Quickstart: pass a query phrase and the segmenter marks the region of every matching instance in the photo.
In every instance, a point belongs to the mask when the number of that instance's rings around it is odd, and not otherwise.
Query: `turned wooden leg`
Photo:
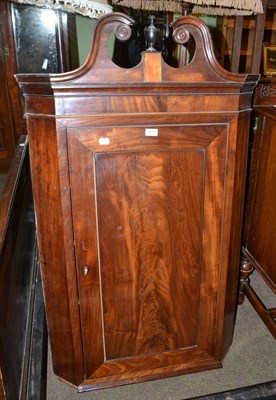
[[[243,288],[245,284],[250,284],[250,280],[249,277],[252,273],[254,270],[254,268],[248,259],[245,255],[242,255],[241,265],[240,272],[239,294],[238,299],[238,304],[242,304],[244,300],[244,292]]]

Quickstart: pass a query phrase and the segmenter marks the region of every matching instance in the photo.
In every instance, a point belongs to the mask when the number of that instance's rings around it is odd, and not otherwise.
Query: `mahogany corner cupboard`
[[[54,373],[83,391],[154,379],[220,367],[222,359],[232,341],[235,315],[248,135],[252,93],[259,76],[233,74],[220,67],[214,56],[210,35],[205,24],[193,16],[181,17],[173,23],[173,38],[180,46],[193,36],[197,47],[192,61],[184,67],[174,68],[164,62],[160,52],[147,51],[142,54],[141,62],[133,68],[125,69],[114,64],[108,54],[107,44],[110,33],[114,31],[118,40],[127,40],[131,34],[132,18],[115,12],[100,19],[94,31],[90,54],[83,66],[69,73],[45,75],[19,74],[17,78],[25,96],[40,259]]]

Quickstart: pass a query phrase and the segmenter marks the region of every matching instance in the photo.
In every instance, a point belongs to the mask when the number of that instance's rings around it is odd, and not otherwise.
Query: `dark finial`
[[[147,43],[148,48],[147,50],[148,52],[152,52],[156,51],[154,47],[158,39],[159,35],[159,28],[155,27],[154,22],[155,17],[154,15],[150,15],[150,24],[148,27],[144,28],[144,36]]]

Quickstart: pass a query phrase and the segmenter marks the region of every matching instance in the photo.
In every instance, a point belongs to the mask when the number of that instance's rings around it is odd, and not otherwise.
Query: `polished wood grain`
[[[251,96],[258,77],[233,74],[222,69],[215,59],[208,28],[195,17],[181,17],[173,26],[176,43],[192,34],[198,44],[194,61],[184,68],[173,68],[166,64],[159,53],[145,52],[140,64],[128,70],[114,65],[107,52],[108,37],[112,31],[122,40],[129,38],[132,19],[117,12],[100,19],[94,31],[91,52],[85,64],[77,70],[61,75],[18,75],[17,79],[25,94],[30,141],[32,170],[46,308],[55,373],[84,391],[220,367],[223,356],[231,344],[234,326],[244,184]]]
[[[76,242],[79,265],[79,277],[83,275],[83,265],[91,269],[86,277],[82,277],[79,284],[80,290],[89,291],[92,303],[100,307],[101,291],[108,294],[112,286],[114,293],[104,300],[104,333],[107,347],[112,346],[112,358],[118,358],[120,349],[119,343],[123,343],[126,348],[121,349],[120,357],[143,352],[141,347],[145,341],[149,347],[150,340],[136,338],[139,320],[148,319],[143,316],[146,301],[141,293],[144,285],[151,287],[152,282],[160,282],[161,287],[144,291],[157,292],[157,299],[151,301],[157,306],[152,309],[162,320],[167,321],[166,326],[160,325],[164,335],[169,328],[171,319],[173,334],[168,331],[169,349],[185,347],[196,345],[199,299],[198,294],[199,270],[202,236],[200,222],[203,210],[203,189],[206,164],[204,146],[213,143],[215,147],[222,141],[219,147],[222,157],[226,130],[224,126],[204,126],[192,127],[197,140],[191,137],[191,128],[185,125],[180,127],[159,127],[161,139],[148,137],[144,144],[145,128],[132,128],[132,140],[128,140],[129,128],[98,129],[94,132],[86,128],[83,132],[71,128],[69,140],[73,209]],[[133,332],[127,343],[123,335],[124,330],[118,327],[118,332],[113,333],[112,314],[121,324],[126,313],[132,319],[126,321],[125,335]],[[91,341],[91,330],[96,318],[89,318],[85,315],[83,319],[87,325],[87,345],[101,342],[100,336]],[[106,154],[96,141],[104,134],[112,141],[107,150],[122,150]],[[99,288],[100,277],[96,277],[100,266],[103,281],[102,288]],[[129,286],[133,286],[134,298],[130,304]],[[176,297],[170,306],[166,305],[173,293]],[[101,244],[97,258],[97,236]],[[121,258],[112,251],[119,248]],[[159,333],[162,346],[166,345],[163,337]],[[164,151],[169,147],[176,148],[173,152]],[[187,321],[180,330],[179,321]],[[112,197],[109,201],[107,196],[111,189]],[[175,231],[183,233],[179,237],[175,235]],[[91,236],[91,229],[95,229],[95,235]],[[183,192],[187,191],[187,195],[182,200]],[[184,147],[186,151],[179,151],[179,147]],[[179,310],[175,316],[171,310]],[[96,326],[102,325],[100,318]],[[115,281],[119,287],[115,291]],[[178,289],[177,281],[182,282]],[[217,136],[221,139],[214,143]],[[161,317],[163,307],[165,315]],[[148,245],[143,248],[144,241]],[[151,258],[156,254],[156,260]],[[125,154],[128,146],[130,150]],[[86,201],[92,196],[91,201]],[[94,199],[96,192],[98,197]]]
[[[77,288],[75,284],[74,250],[71,215],[69,196],[69,184],[66,173],[66,145],[55,136],[55,119],[49,118],[29,119],[28,124],[29,133],[38,128],[40,135],[33,135],[29,136],[30,146],[30,155],[32,167],[32,177],[35,182],[43,182],[42,187],[34,184],[34,202],[36,209],[36,217],[39,228],[37,233],[39,245],[40,259],[44,288],[44,292],[49,294],[45,298],[45,305],[47,312],[51,314],[56,312],[60,313],[58,319],[48,320],[50,334],[50,340],[53,356],[58,361],[55,365],[55,371],[69,381],[76,384],[83,376],[82,354],[80,332]],[[61,332],[63,332],[62,347],[59,341]],[[64,171],[59,175],[58,170]],[[48,214],[45,219],[45,210]]]
[[[196,345],[196,337],[198,302],[198,289],[200,254],[200,224],[202,208],[203,153],[194,151],[156,152],[154,153],[142,152],[126,154],[100,154],[96,156],[95,162],[98,199],[98,204],[101,265],[103,284],[103,292],[111,294],[103,299],[104,323],[106,343],[106,360],[155,353]],[[185,199],[182,194],[185,187]]]
[[[232,201],[231,228],[228,256],[228,264],[225,307],[224,314],[224,328],[222,350],[223,354],[226,354],[232,342],[234,329],[237,304],[231,300],[237,296],[237,289],[239,277],[239,271],[237,271],[236,266],[237,261],[240,257],[240,247],[243,225],[243,217],[245,197],[245,187],[244,183],[246,179],[247,168],[248,164],[248,157],[249,135],[242,135],[238,134],[236,138],[235,163],[235,170],[234,181],[232,189]],[[250,128],[250,112],[249,110],[239,115],[239,131],[249,132]]]

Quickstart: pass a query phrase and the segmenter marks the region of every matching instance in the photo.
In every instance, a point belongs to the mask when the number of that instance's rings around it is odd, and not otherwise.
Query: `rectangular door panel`
[[[148,354],[196,345],[199,291],[199,274],[201,231],[200,223],[201,219],[203,192],[203,173],[204,151],[165,151],[164,152],[102,153],[95,155],[100,261],[102,276],[104,324],[106,355],[108,359]]]

